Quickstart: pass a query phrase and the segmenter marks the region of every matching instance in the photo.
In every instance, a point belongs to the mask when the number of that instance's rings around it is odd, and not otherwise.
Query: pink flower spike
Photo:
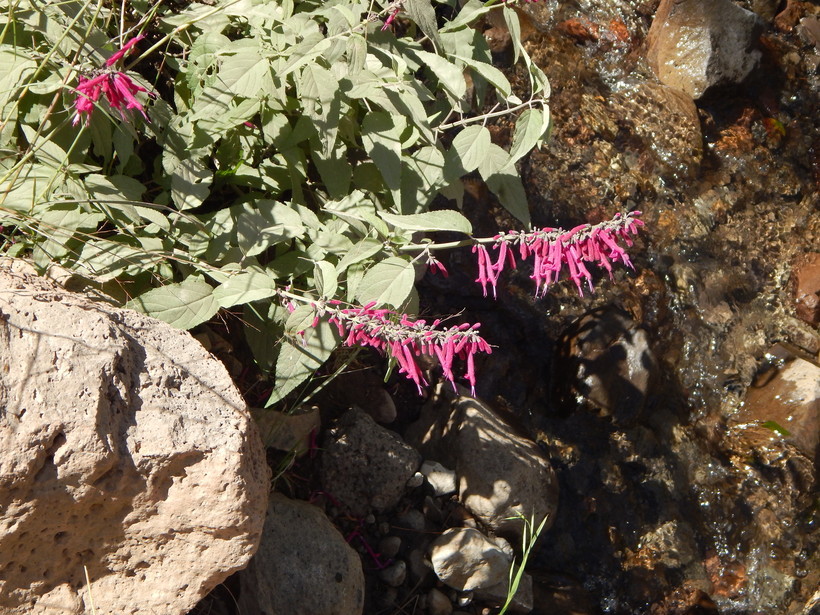
[[[131,48],[144,38],[144,35],[141,34],[133,38],[126,43],[120,50],[116,52],[110,57],[106,60],[105,65],[106,67],[110,67],[123,57]]]

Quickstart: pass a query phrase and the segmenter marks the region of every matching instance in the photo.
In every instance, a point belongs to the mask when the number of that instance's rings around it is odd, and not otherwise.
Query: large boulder
[[[209,591],[247,563],[259,543],[266,506],[270,478],[261,441],[243,401],[223,366],[187,333],[133,311],[118,309],[60,289],[48,280],[0,266],[0,554],[0,612],[7,615],[53,612],[82,614],[94,611],[98,615],[148,614],[169,615],[186,613]]]

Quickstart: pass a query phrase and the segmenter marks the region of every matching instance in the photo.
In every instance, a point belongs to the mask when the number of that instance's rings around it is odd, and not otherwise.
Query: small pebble
[[[424,475],[420,472],[417,471],[407,482],[405,486],[409,489],[414,489],[420,487],[423,483],[425,479]]]
[[[383,558],[388,559],[394,558],[398,555],[402,542],[401,537],[389,535],[381,539],[379,543],[378,551]]]
[[[379,575],[382,581],[392,587],[397,587],[403,584],[407,575],[407,564],[402,560],[397,560],[394,563],[380,571]]]
[[[453,611],[453,606],[449,598],[444,593],[434,587],[427,595],[427,610],[430,615],[451,615]]]
[[[422,512],[416,509],[410,509],[401,514],[396,520],[396,524],[401,528],[421,532],[425,530],[425,518]]]
[[[472,602],[473,598],[473,592],[463,592],[458,595],[457,601],[457,605],[460,607],[465,607],[469,606]]]

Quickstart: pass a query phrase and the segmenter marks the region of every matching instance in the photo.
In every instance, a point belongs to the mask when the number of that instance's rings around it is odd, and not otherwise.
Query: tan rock
[[[97,615],[149,614],[170,615],[186,613],[209,591],[247,563],[260,539],[270,477],[261,442],[241,397],[222,366],[187,333],[140,314],[111,307],[61,289],[41,278],[0,269],[0,552],[0,613],[11,615],[47,612],[91,613],[91,598]]]

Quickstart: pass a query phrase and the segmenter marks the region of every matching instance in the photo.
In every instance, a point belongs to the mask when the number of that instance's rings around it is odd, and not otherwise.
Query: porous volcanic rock
[[[261,441],[243,401],[223,366],[187,333],[133,311],[117,309],[64,290],[44,279],[19,270],[15,264],[0,268],[0,551],[0,612],[7,615],[53,612],[91,613],[91,599],[97,615],[169,615],[185,613],[227,576],[245,566],[259,543],[270,481]]]

